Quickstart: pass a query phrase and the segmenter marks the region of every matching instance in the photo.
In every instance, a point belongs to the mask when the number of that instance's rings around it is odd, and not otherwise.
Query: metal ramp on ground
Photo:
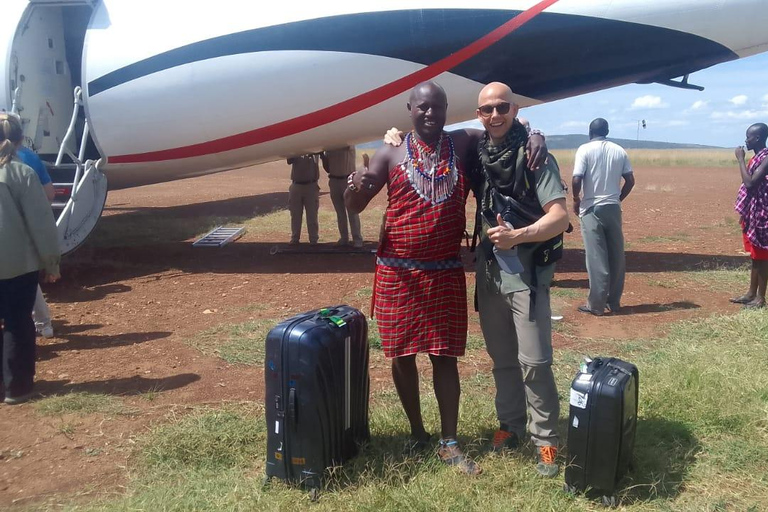
[[[208,233],[193,243],[193,247],[221,247],[236,240],[242,236],[245,231],[245,227],[228,227],[218,226]]]

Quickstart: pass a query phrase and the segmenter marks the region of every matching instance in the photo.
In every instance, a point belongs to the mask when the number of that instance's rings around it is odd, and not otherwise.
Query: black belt
[[[303,185],[305,185],[315,183],[319,180],[316,179],[315,180],[305,181],[293,181],[294,184]]]
[[[337,179],[342,180],[340,179],[346,180],[348,177],[348,175],[342,176],[329,175],[329,178],[332,179]]]

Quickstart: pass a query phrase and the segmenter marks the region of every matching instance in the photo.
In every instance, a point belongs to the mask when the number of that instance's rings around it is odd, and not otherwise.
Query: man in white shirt
[[[617,313],[620,309],[620,302],[624,287],[625,271],[624,239],[622,229],[622,215],[620,203],[628,196],[635,184],[634,177],[627,153],[621,146],[606,140],[609,130],[607,120],[598,117],[589,124],[589,142],[580,146],[576,153],[572,183],[574,211],[580,218],[581,229],[584,243],[590,288],[587,305],[579,306],[578,311],[603,316],[606,306],[610,312]]]

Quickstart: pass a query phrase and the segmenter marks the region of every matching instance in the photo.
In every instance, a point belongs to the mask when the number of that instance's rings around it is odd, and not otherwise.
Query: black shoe
[[[506,450],[513,450],[518,448],[520,443],[518,435],[516,433],[507,431],[499,428],[494,434],[491,445],[494,452],[502,452]]]
[[[580,312],[587,313],[591,314],[595,316],[603,316],[604,314],[603,312],[599,312],[590,308],[588,305],[580,305],[582,306],[578,306],[577,310]]]
[[[5,404],[10,405],[16,405],[24,403],[30,400],[35,393],[31,391],[23,395],[12,396],[6,395],[4,401]]]

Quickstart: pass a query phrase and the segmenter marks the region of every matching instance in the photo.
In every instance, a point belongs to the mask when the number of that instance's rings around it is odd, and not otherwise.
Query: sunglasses
[[[481,106],[477,109],[481,116],[485,117],[489,117],[493,114],[494,110],[500,115],[506,115],[510,110],[511,104],[507,102],[503,102],[495,105],[485,105]]]

